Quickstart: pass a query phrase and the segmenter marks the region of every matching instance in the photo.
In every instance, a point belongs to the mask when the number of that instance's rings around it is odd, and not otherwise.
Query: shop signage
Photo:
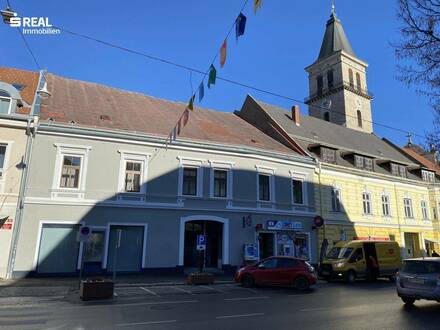
[[[381,237],[373,236],[370,236],[366,237],[357,237],[353,240],[363,240],[380,241],[388,241],[390,240],[389,237]]]
[[[302,224],[301,222],[289,221],[267,221],[266,224],[266,229],[269,230],[302,230]]]
[[[12,228],[13,219],[10,217],[4,217],[0,218],[0,229],[5,230],[11,230]]]

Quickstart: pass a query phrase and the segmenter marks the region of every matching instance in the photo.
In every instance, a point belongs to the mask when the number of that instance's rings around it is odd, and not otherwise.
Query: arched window
[[[0,114],[9,114],[11,110],[11,105],[12,101],[10,96],[6,91],[0,90]]]
[[[362,114],[360,110],[357,110],[357,116],[358,126],[361,127],[362,127],[362,120],[363,122],[362,118]]]
[[[322,94],[323,86],[323,78],[320,74],[317,78],[317,94],[320,95]]]
[[[328,88],[332,88],[334,85],[334,81],[333,70],[329,70],[327,73],[327,80]]]
[[[354,81],[353,72],[351,68],[350,68],[348,72],[349,72],[349,81],[350,87],[353,87],[354,89]]]
[[[361,78],[359,73],[356,73],[357,89],[360,92],[362,92]]]
[[[329,112],[325,112],[324,115],[324,120],[330,122],[330,113]]]

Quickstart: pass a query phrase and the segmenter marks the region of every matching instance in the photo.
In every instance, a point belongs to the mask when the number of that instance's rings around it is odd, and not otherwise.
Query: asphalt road
[[[440,304],[435,302],[418,301],[413,308],[405,308],[400,300],[396,295],[394,285],[384,281],[373,284],[361,282],[351,285],[342,283],[318,284],[315,289],[307,293],[299,293],[292,289],[282,288],[258,288],[248,289],[232,284],[208,286],[133,287],[116,289],[117,297],[112,301],[82,302],[75,293],[65,293],[58,296],[54,289],[47,296],[37,295],[27,296],[21,291],[20,297],[0,296],[0,329],[116,329],[120,330],[145,329],[202,329],[206,330],[225,329],[383,329],[440,329]]]

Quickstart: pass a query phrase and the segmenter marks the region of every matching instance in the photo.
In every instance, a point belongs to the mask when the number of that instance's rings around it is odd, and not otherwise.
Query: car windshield
[[[431,274],[440,273],[440,263],[438,262],[419,260],[406,260],[408,261],[404,261],[403,271],[407,273],[418,274]]]
[[[342,247],[344,248],[337,247],[333,247],[329,252],[327,255],[327,258],[330,259],[344,259],[349,257],[353,250],[353,248],[348,248]]]

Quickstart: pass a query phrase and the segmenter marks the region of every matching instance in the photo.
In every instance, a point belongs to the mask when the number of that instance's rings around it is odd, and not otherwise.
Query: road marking
[[[115,326],[122,327],[126,327],[142,325],[159,324],[170,323],[174,323],[178,321],[176,320],[165,320],[161,321],[150,321],[146,322],[128,323],[118,324]]]
[[[211,290],[216,292],[225,293],[225,291],[219,289],[215,289],[211,287],[203,285],[200,285],[200,287]]]
[[[270,297],[268,296],[259,296],[255,297],[246,297],[230,298],[226,298],[223,300],[228,301],[235,301],[246,300],[263,299],[270,299]]]
[[[258,291],[250,288],[243,288],[253,293],[258,293]]]
[[[236,318],[249,317],[258,316],[262,316],[266,314],[262,313],[253,313],[251,314],[243,314],[235,315],[219,316],[215,318],[217,319],[221,319]]]
[[[122,306],[120,307],[129,306],[133,306],[152,305],[173,304],[174,304],[197,303],[201,301],[198,300],[188,300],[184,301],[163,301],[151,302],[133,303],[119,304],[105,303],[107,302],[91,305],[93,304],[86,304],[74,306],[69,306],[63,307],[61,308],[66,310],[75,309],[79,309],[86,308],[88,309],[96,307],[104,307],[108,308],[110,306],[115,307]]]
[[[322,293],[305,293],[301,294],[290,294],[287,296],[292,297],[301,296],[299,297],[306,296],[314,296],[312,297],[317,296],[321,296],[325,294]]]
[[[190,295],[194,295],[194,293],[188,290],[175,286],[171,287],[179,291],[184,292]]]
[[[149,293],[157,297],[159,297],[161,296],[151,290],[144,287],[138,287],[141,289],[148,293]]]
[[[324,307],[322,308],[315,308],[305,309],[301,309],[298,311],[304,312],[308,312],[323,311],[329,310],[332,309],[328,307]]]

